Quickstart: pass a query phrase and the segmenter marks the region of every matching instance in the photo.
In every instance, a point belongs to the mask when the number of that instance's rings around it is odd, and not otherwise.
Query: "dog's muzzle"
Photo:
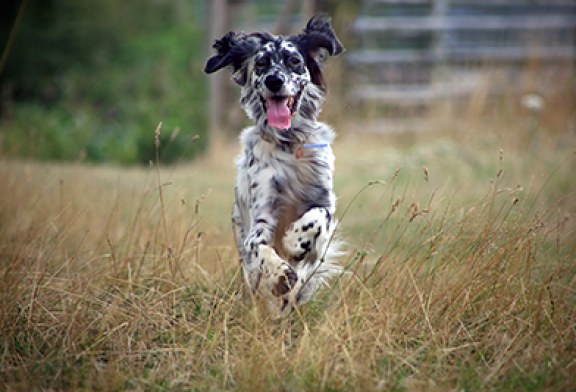
[[[283,90],[285,81],[281,75],[270,75],[265,78],[264,83],[270,95],[262,97],[267,119],[270,126],[281,129],[289,129],[291,126],[291,122],[292,116],[296,108],[297,99],[297,95],[286,95],[281,91]]]

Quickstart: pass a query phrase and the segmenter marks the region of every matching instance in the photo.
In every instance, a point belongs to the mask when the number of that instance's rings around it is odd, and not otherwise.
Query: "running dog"
[[[330,17],[318,15],[310,19],[302,34],[278,36],[263,32],[249,34],[229,32],[213,44],[216,54],[207,61],[205,72],[212,73],[226,67],[231,67],[234,81],[241,87],[240,103],[254,125],[244,130],[241,135],[242,152],[237,160],[237,176],[232,221],[245,281],[254,294],[264,299],[273,315],[280,316],[289,314],[294,307],[309,300],[318,289],[326,283],[328,278],[343,271],[335,260],[341,254],[339,242],[333,238],[337,224],[335,218],[336,200],[333,189],[334,156],[330,145],[335,136],[331,127],[317,120],[326,91],[322,68],[327,58],[342,53],[344,49],[332,27]]]

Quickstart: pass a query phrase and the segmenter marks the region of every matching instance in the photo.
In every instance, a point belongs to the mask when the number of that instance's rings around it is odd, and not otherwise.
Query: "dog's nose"
[[[265,84],[268,89],[272,92],[275,93],[279,91],[282,87],[284,83],[284,79],[281,76],[277,75],[270,75],[265,78]]]

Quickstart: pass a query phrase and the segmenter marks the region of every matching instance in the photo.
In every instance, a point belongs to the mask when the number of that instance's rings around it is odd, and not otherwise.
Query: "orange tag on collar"
[[[297,149],[296,149],[294,154],[296,158],[297,159],[301,159],[303,155],[303,146],[301,145],[299,145]]]

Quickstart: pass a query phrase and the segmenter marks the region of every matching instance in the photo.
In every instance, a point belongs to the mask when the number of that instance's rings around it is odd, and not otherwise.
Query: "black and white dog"
[[[253,292],[264,298],[270,311],[277,316],[288,314],[295,305],[305,302],[326,282],[327,278],[342,271],[334,259],[340,254],[339,243],[332,238],[336,224],[334,217],[336,200],[332,183],[334,157],[330,145],[335,135],[329,126],[317,121],[325,92],[322,66],[327,57],[337,55],[344,50],[332,27],[330,17],[321,15],[311,18],[303,33],[290,36],[277,36],[261,32],[249,34],[230,32],[213,44],[217,52],[206,64],[205,72],[212,73],[228,66],[232,68],[235,80],[241,87],[241,105],[255,125],[244,130],[241,136],[242,152],[237,161],[236,197],[232,219],[245,280]]]

